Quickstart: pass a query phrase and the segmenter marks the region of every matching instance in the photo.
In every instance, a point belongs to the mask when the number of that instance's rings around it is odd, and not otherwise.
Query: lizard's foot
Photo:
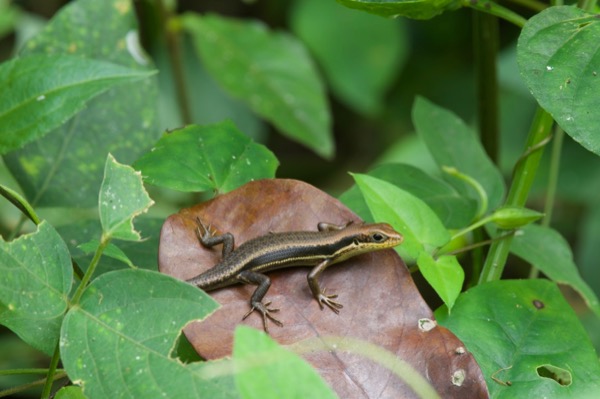
[[[268,318],[275,324],[280,327],[284,326],[280,321],[270,314],[273,313],[279,312],[279,309],[269,309],[268,307],[272,302],[268,302],[264,304],[261,302],[253,302],[251,308],[249,312],[245,314],[242,320],[245,320],[250,314],[256,310],[262,314],[263,324],[264,329],[266,333],[269,333],[268,328]]]
[[[337,314],[339,314],[339,309],[343,308],[343,305],[333,300],[334,299],[338,297],[338,295],[337,294],[331,295],[327,295],[325,294],[325,290],[322,291],[322,292],[318,294],[317,300],[321,309],[325,308],[324,307],[323,305],[327,306]]]

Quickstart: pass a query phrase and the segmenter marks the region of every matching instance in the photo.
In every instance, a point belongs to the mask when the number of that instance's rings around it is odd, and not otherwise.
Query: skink
[[[252,284],[257,286],[250,300],[251,309],[243,318],[247,317],[255,310],[262,314],[264,331],[268,332],[267,318],[280,327],[282,323],[270,314],[280,310],[268,308],[271,302],[262,302],[271,284],[270,278],[263,273],[273,270],[295,266],[315,266],[307,275],[309,288],[322,309],[327,306],[337,314],[343,306],[334,300],[338,295],[327,295],[325,289],[321,289],[318,280],[322,272],[330,265],[360,254],[396,246],[403,241],[403,237],[387,223],[369,224],[350,223],[341,226],[325,223],[318,223],[318,231],[305,231],[272,233],[249,240],[234,250],[234,236],[229,233],[215,236],[210,227],[206,225],[197,217],[196,235],[203,246],[209,248],[222,243],[222,260],[212,268],[186,281],[206,291],[210,291],[239,283]]]

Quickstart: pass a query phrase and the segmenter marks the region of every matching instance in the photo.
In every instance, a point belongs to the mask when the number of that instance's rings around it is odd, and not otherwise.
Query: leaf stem
[[[484,215],[487,210],[488,206],[488,199],[487,194],[485,190],[478,181],[470,176],[460,172],[454,167],[442,166],[442,171],[463,181],[470,185],[477,193],[479,197],[479,208],[476,215],[475,214],[475,219],[479,219]]]
[[[30,219],[35,225],[39,225],[41,221],[39,217],[36,213],[32,206],[27,202],[27,200],[14,190],[13,190],[6,186],[0,184],[0,194],[4,197],[20,210],[22,214]],[[23,218],[21,218],[22,222],[20,222],[19,227],[20,228],[24,222]]]
[[[102,254],[110,242],[112,237],[103,235],[92,259],[76,291],[71,300],[70,306],[76,305],[79,301],[86,287],[94,273]]]
[[[59,342],[57,342],[54,353],[51,360],[46,379],[41,395],[41,399],[48,399],[50,396],[53,383],[56,377],[55,376],[58,364],[60,360],[60,351]]]
[[[476,222],[460,230],[454,234],[452,236],[450,240],[451,241],[455,240],[461,236],[466,234],[492,221],[493,219],[491,215],[479,220]]]
[[[538,107],[531,127],[528,136],[525,153],[527,156],[519,161],[516,165],[513,179],[505,205],[508,206],[523,207],[528,197],[530,189],[536,174],[543,151],[544,146],[540,144],[548,141],[553,121],[552,117],[545,111]],[[507,238],[493,243],[489,250],[479,282],[480,283],[497,280],[501,277],[509,251],[512,237]]]
[[[488,245],[500,240],[506,239],[506,238],[515,234],[515,230],[510,230],[506,233],[498,236],[494,238],[481,241],[474,242],[474,243],[457,249],[446,253],[437,254],[437,256],[446,255],[458,255],[462,253]]]
[[[469,7],[482,12],[496,16],[514,24],[515,25],[521,28],[523,27],[527,20],[520,15],[508,9],[493,2],[485,0],[463,0],[462,3],[463,7]]]

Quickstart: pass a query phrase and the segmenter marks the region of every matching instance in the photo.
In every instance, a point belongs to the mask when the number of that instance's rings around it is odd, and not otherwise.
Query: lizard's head
[[[356,255],[364,253],[393,247],[399,245],[403,240],[403,236],[394,230],[393,227],[386,223],[378,223],[376,224],[351,224],[342,230],[346,236],[346,245],[340,252],[339,260],[347,259]]]

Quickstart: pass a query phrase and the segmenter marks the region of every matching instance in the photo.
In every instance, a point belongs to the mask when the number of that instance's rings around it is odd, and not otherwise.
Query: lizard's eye
[[[374,242],[378,243],[383,242],[386,240],[386,236],[380,233],[373,233],[371,237]]]

